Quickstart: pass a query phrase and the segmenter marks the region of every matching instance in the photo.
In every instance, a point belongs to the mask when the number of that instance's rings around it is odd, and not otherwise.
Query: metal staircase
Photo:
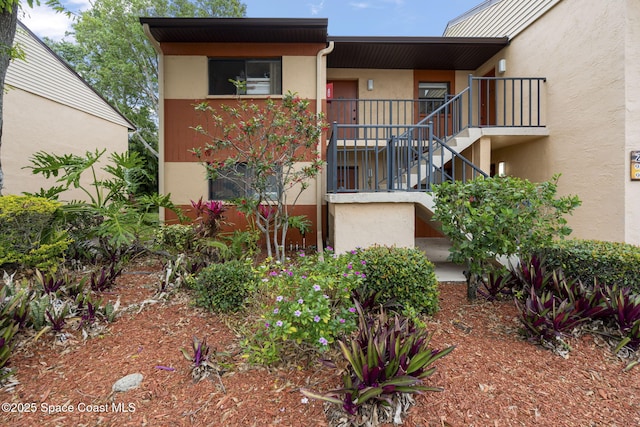
[[[384,105],[385,115],[372,114],[374,107],[369,107],[365,114],[361,112],[368,123],[358,124],[333,123],[327,155],[328,171],[327,191],[331,193],[418,191],[430,191],[433,185],[448,180],[467,180],[488,174],[460,153],[484,136],[545,135],[547,131],[542,118],[543,78],[514,78],[474,77],[470,75],[465,89],[454,96],[450,96],[443,104],[415,123],[400,123],[400,118],[410,118],[416,116],[406,106],[415,106],[419,100],[366,100],[369,104],[358,105],[359,100],[343,100],[363,111],[366,106],[375,102],[375,112],[383,109],[378,105]]]

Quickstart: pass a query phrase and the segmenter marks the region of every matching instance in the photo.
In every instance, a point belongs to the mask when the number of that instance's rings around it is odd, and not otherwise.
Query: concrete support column
[[[490,173],[491,161],[491,136],[482,136],[472,147],[472,157],[471,161],[479,168],[486,173]]]

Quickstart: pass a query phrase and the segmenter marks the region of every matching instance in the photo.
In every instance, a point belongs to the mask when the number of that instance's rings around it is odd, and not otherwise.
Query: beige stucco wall
[[[365,248],[375,245],[406,247],[414,248],[415,238],[415,209],[413,203],[329,203],[329,228],[331,232],[330,240],[336,253],[340,254],[354,249],[358,247]]]
[[[625,17],[624,2],[604,2],[600,0],[564,0],[511,41],[510,45],[476,73],[480,76],[503,58],[507,61],[507,76],[525,76],[546,77],[547,121],[551,136],[543,140],[510,147],[493,153],[492,161],[506,161],[508,173],[536,181],[548,179],[555,173],[562,173],[559,184],[560,194],[577,194],[584,203],[569,220],[574,230],[574,237],[621,241],[626,239],[625,223],[625,189],[628,179],[625,126],[625,60],[624,42],[625,38]]]
[[[297,93],[302,99],[316,99],[316,83],[315,79],[316,71],[316,57],[302,56],[283,56],[282,61],[282,73],[283,93],[285,94],[289,91]]]
[[[629,152],[640,150],[640,3],[636,0],[626,0],[626,16],[625,61],[625,79],[626,107],[625,130],[626,134],[624,160],[626,164],[627,176],[630,176],[629,163]],[[625,241],[635,244],[640,246],[640,181],[633,181],[625,178]]]
[[[4,174],[4,183],[3,194],[20,194],[24,192],[38,192],[40,188],[49,188],[56,185],[54,178],[48,180],[39,175],[33,175],[30,169],[21,169],[30,164],[29,158],[39,151],[60,155],[67,154],[85,155],[86,151],[95,152],[96,149],[108,149],[102,158],[107,161],[110,152],[125,153],[128,147],[128,129],[122,126],[16,88],[8,90],[4,97],[3,117],[4,121],[1,151],[2,167]],[[60,195],[60,200],[86,200],[84,193],[79,190],[71,190]],[[99,179],[106,175],[101,169],[97,169]],[[91,182],[88,178],[82,180],[85,184]]]
[[[174,204],[179,205],[189,205],[192,200],[197,200],[201,197],[206,200],[208,193],[208,183],[206,179],[206,174],[204,166],[194,162],[164,162],[164,194],[171,194],[171,199]]]
[[[358,80],[358,95],[359,99],[413,99],[414,95],[413,70],[387,70],[365,69],[327,69],[327,80]],[[374,86],[372,91],[367,90],[367,82],[370,78],[374,81]]]
[[[165,75],[164,94],[165,98],[170,99],[201,99],[206,98],[208,91],[207,60],[206,56],[186,56],[164,55],[164,77]]]

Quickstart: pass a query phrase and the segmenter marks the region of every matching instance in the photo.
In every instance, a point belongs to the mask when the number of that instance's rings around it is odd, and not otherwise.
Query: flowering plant
[[[304,256],[302,253],[295,266],[266,269],[266,276],[263,280],[264,287],[268,289],[271,296],[270,301],[265,305],[256,339],[262,340],[261,350],[268,349],[268,354],[262,351],[263,362],[270,363],[277,361],[287,346],[302,346],[314,351],[323,352],[338,338],[352,332],[356,327],[356,309],[351,298],[352,291],[360,285],[363,279],[363,275],[340,257],[327,257],[324,262],[319,262],[316,256]]]
[[[211,237],[215,236],[219,229],[223,218],[223,214],[226,210],[223,202],[211,200],[204,202],[201,197],[197,202],[192,200],[191,204],[196,214],[196,220],[198,224],[195,231],[205,237]]]

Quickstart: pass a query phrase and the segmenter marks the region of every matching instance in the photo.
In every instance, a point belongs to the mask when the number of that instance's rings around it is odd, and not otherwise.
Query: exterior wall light
[[[498,163],[498,175],[499,177],[503,177],[506,176],[506,165],[504,161]]]
[[[372,91],[374,88],[374,80],[372,79],[368,79],[367,82],[367,89],[368,91]]]
[[[497,71],[500,73],[505,73],[507,69],[507,66],[506,59],[500,59],[498,62]]]

